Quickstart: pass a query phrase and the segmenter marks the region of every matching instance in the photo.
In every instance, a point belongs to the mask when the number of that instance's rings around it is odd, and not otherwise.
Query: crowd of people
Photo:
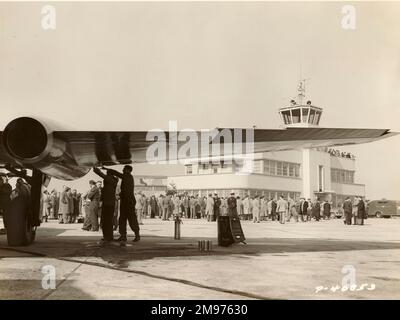
[[[322,219],[326,220],[332,218],[332,203],[326,200],[322,201],[318,198],[313,201],[303,198],[297,199],[285,198],[281,195],[276,199],[269,198],[262,196],[245,196],[243,199],[233,193],[228,197],[220,197],[217,193],[206,196],[182,194],[174,194],[146,195],[139,191],[135,196],[136,202],[135,209],[138,223],[143,225],[143,219],[150,218],[158,218],[164,220],[170,220],[177,216],[189,219],[204,219],[208,221],[216,221],[219,216],[236,216],[243,220],[251,221],[255,223],[262,221],[277,221],[283,223],[292,221],[297,222],[318,221]],[[88,192],[82,194],[65,186],[63,193],[58,194],[54,189],[50,194],[46,190],[44,197],[44,218],[46,222],[47,217],[58,218],[59,223],[71,223],[83,220],[85,216],[89,214],[89,208],[92,186]],[[355,197],[354,202],[348,198],[343,203],[339,205],[338,214],[344,217],[344,222],[348,225],[352,224],[352,217],[366,218],[365,202],[361,197]],[[119,198],[117,189],[113,220],[114,231],[118,228]],[[92,182],[98,193],[97,198],[101,199],[102,181]],[[91,230],[96,232],[99,228],[99,223],[93,223]],[[98,199],[97,211],[101,211],[102,202]]]
[[[218,220],[218,216],[230,216],[257,223],[261,221],[277,221],[283,224],[290,221],[301,222],[331,218],[332,212],[331,203],[326,200],[322,201],[318,198],[313,201],[304,198],[296,199],[286,198],[282,195],[273,199],[257,195],[251,196],[247,195],[243,199],[232,192],[229,197],[220,196],[216,193],[206,196],[183,194],[168,192],[164,194],[147,196],[143,193],[134,191],[134,181],[131,172],[133,167],[125,166],[126,172],[120,173],[111,169],[106,169],[107,175],[98,168],[94,168],[94,172],[98,174],[104,180],[98,181],[89,180],[89,189],[83,193],[64,185],[62,192],[44,190],[41,205],[41,222],[46,222],[50,219],[57,219],[60,224],[77,223],[83,223],[82,229],[86,231],[98,231],[101,227],[105,241],[113,241],[113,231],[118,229],[121,235],[119,240],[126,241],[126,227],[127,221],[135,234],[136,241],[140,240],[139,227],[145,218],[158,218],[165,221],[175,217],[183,217],[189,219],[204,219],[210,222]],[[362,224],[367,216],[366,204],[362,197],[355,197],[353,201],[348,197],[338,208],[339,215],[343,216],[346,225],[352,224],[352,217],[355,224]],[[6,175],[2,175],[0,182],[0,203],[5,204],[18,194],[29,194],[29,184],[19,177],[14,191],[8,183]],[[5,211],[2,204],[0,211]]]

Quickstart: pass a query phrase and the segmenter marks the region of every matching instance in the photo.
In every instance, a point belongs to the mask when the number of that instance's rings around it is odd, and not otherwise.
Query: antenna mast
[[[299,80],[298,91],[298,104],[301,105],[303,104],[303,98],[305,98],[305,81],[308,79],[301,79]]]

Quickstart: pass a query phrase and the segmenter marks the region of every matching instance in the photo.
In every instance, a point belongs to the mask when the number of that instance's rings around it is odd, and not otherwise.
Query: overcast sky
[[[277,110],[295,96],[301,67],[303,77],[307,78],[307,96],[316,105],[324,108],[320,125],[327,127],[382,128],[400,131],[400,3],[354,3],[356,10],[356,30],[344,30],[341,25],[343,3],[223,3],[56,3],[56,30],[43,30],[41,26],[41,3],[0,3],[0,129],[16,116],[29,115],[50,119],[64,129],[87,130],[148,130],[154,128],[168,128],[168,120],[177,120],[179,128],[247,127],[276,128],[281,125]],[[344,149],[357,155],[357,182],[366,184],[367,197],[400,199],[400,136],[378,142]]]

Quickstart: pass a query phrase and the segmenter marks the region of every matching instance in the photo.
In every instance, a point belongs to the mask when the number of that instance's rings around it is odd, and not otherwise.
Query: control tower
[[[322,113],[322,108],[317,107],[312,105],[312,102],[309,100],[305,102],[305,80],[300,80],[298,87],[298,93],[297,98],[290,101],[290,106],[284,107],[279,109],[279,113],[285,126],[288,127],[318,127],[319,123]]]
[[[302,196],[314,200],[315,197],[331,200],[335,191],[327,190],[327,187],[330,186],[330,171],[326,171],[325,168],[330,168],[330,158],[328,153],[316,150],[312,150],[308,148],[301,148],[302,160],[301,173],[303,186],[302,191]],[[322,108],[313,106],[311,101],[305,98],[305,80],[300,80],[298,86],[298,93],[296,98],[290,101],[290,106],[279,109],[279,113],[286,128],[315,128],[319,126],[319,122],[322,114]]]

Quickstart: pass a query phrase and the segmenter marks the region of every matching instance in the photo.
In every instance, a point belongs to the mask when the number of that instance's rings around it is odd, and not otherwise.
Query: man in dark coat
[[[227,213],[229,217],[231,217],[238,218],[237,205],[237,200],[235,196],[234,192],[231,192],[230,196],[227,200]]]
[[[315,217],[316,221],[319,221],[320,219],[320,205],[319,198],[317,198],[315,202],[313,207],[312,212],[313,217]]]
[[[356,220],[358,225],[362,225],[364,224],[364,220],[366,216],[365,202],[364,201],[360,195],[359,200],[359,201],[357,205],[357,220]]]
[[[272,221],[275,221],[276,220],[277,208],[277,203],[275,199],[273,199],[271,205],[271,213]]]
[[[106,175],[98,168],[94,166],[93,170],[96,174],[103,178],[103,187],[101,191],[101,202],[102,200],[101,215],[102,227],[103,237],[102,241],[105,243],[113,241],[113,219],[115,207],[116,197],[116,189],[118,182],[118,178],[114,177],[108,169]]]
[[[150,218],[156,218],[154,217],[158,216],[158,206],[156,198],[153,194],[150,199],[150,205],[151,209]]]
[[[214,215],[212,217],[212,221],[217,221],[218,217],[220,214],[221,199],[220,199],[216,193],[215,192],[214,199]]]
[[[78,194],[76,189],[75,189],[73,190],[72,190],[73,212],[72,210],[71,219],[72,223],[75,223],[79,215],[79,211],[80,197]]]
[[[323,219],[325,219],[325,220],[330,218],[331,205],[330,204],[326,199],[323,204]]]
[[[351,220],[352,216],[352,203],[349,197],[346,197],[346,198],[343,204],[343,208],[345,217],[344,223],[347,225],[351,225],[352,224]]]
[[[106,169],[114,176],[121,179],[120,204],[119,230],[120,236],[118,240],[121,242],[121,245],[125,245],[127,238],[127,220],[129,223],[129,225],[135,234],[134,242],[140,240],[139,227],[135,210],[136,200],[134,194],[134,180],[132,174],[132,167],[129,165],[125,165],[122,173],[112,169]]]
[[[0,215],[3,216],[3,221],[5,228],[6,226],[6,220],[4,212],[5,213],[9,204],[11,200],[10,196],[11,196],[12,191],[12,187],[11,186],[8,182],[7,175],[4,173],[0,173]],[[3,234],[6,231],[2,231]]]
[[[304,198],[302,198],[302,203],[301,201],[300,210],[303,223],[304,221],[305,223],[308,219],[308,215],[307,217],[308,212],[309,202]]]

